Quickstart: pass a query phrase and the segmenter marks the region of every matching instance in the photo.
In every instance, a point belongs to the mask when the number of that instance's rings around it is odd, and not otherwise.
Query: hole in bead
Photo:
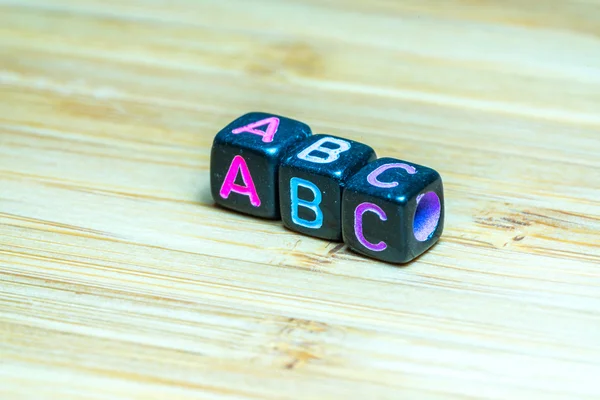
[[[427,241],[435,231],[439,222],[441,211],[441,203],[437,194],[433,192],[428,192],[424,194],[421,194],[417,199],[417,206],[414,217],[413,224],[413,230],[415,238],[419,241]]]

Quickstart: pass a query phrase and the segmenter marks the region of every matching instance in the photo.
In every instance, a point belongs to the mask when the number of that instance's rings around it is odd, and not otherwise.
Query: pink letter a
[[[233,130],[232,133],[237,134],[245,132],[254,134],[262,136],[262,140],[264,143],[268,143],[272,142],[275,135],[278,129],[280,121],[278,117],[271,117],[247,125]],[[255,128],[263,126],[268,124],[268,125],[265,131],[255,129]]]
[[[261,201],[258,195],[251,175],[246,162],[243,157],[236,155],[234,158],[228,171],[220,191],[221,198],[227,199],[232,191],[244,195],[249,196],[251,204],[255,207],[259,207],[261,205]],[[237,185],[235,181],[238,175],[238,172],[241,173],[245,186]]]

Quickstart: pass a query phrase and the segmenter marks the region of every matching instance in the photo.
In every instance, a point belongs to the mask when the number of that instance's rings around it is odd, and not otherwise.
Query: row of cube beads
[[[210,171],[212,196],[218,205],[253,216],[271,219],[282,219],[285,227],[315,237],[335,241],[343,241],[354,251],[386,262],[397,263],[409,262],[429,249],[442,234],[444,215],[443,185],[440,175],[433,169],[394,158],[377,158],[374,150],[365,144],[331,135],[313,135],[309,126],[302,122],[276,115],[254,112],[242,116],[228,125],[216,135],[212,146]]]

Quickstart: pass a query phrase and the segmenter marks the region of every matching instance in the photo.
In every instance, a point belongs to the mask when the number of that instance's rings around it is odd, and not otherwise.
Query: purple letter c
[[[376,187],[385,188],[392,188],[398,186],[398,182],[382,182],[377,179],[379,175],[380,175],[389,169],[396,168],[400,168],[405,170],[409,174],[413,175],[417,172],[414,167],[404,163],[393,163],[389,164],[385,164],[380,166],[368,175],[367,180],[370,184]]]
[[[372,203],[366,202],[359,204],[355,211],[355,215],[354,226],[355,234],[359,242],[368,249],[370,250],[379,252],[384,250],[387,248],[387,244],[383,240],[376,244],[369,242],[365,237],[363,231],[363,214],[369,211],[375,213],[383,221],[387,221],[387,215],[380,207]]]

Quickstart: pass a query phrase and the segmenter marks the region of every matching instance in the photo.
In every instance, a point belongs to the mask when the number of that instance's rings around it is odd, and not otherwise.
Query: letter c
[[[355,211],[355,215],[354,226],[355,234],[359,242],[365,247],[370,250],[379,252],[384,250],[387,248],[387,244],[383,240],[376,244],[369,242],[365,237],[363,231],[363,217],[364,213],[368,212],[372,212],[376,214],[383,221],[387,221],[387,215],[380,207],[373,203],[365,202],[358,205]]]
[[[392,188],[398,186],[398,182],[382,182],[378,180],[379,176],[389,169],[397,168],[404,169],[408,174],[412,175],[418,173],[414,167],[404,163],[392,163],[390,164],[385,164],[380,166],[368,175],[367,180],[370,184],[376,187],[385,188]]]

